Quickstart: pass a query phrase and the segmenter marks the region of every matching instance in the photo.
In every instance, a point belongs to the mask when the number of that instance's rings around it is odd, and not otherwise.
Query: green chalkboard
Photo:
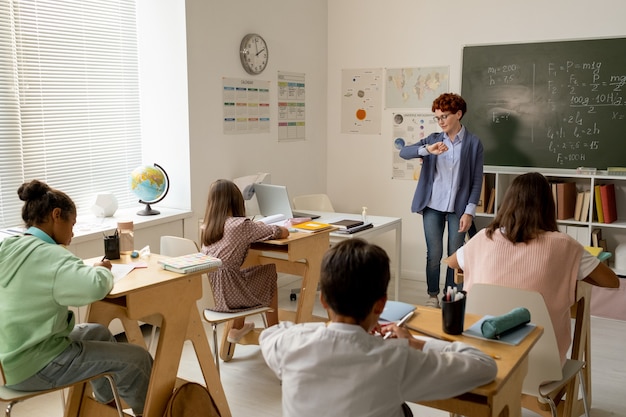
[[[462,95],[468,104],[468,111],[462,120],[468,129],[480,137],[484,145],[486,165],[557,168],[574,168],[582,166],[604,169],[608,166],[626,166],[626,38],[601,39],[500,45],[466,46],[463,50]]]

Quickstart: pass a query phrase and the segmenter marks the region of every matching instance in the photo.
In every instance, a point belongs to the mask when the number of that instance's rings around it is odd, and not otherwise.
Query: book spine
[[[617,216],[615,196],[615,191],[614,184],[600,185],[600,191],[602,203],[602,207],[604,219],[604,223],[611,223],[617,220]]]
[[[594,192],[595,212],[599,223],[604,223],[604,216],[603,212],[601,196],[600,185],[595,185],[594,188]]]

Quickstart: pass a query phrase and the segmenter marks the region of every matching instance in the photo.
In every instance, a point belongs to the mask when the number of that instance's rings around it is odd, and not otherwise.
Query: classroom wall
[[[219,178],[233,178],[258,172],[269,172],[273,183],[286,185],[291,195],[326,191],[326,123],[327,7],[325,1],[294,0],[240,0],[222,1],[186,0],[186,18],[189,112],[191,205],[196,221],[186,222],[185,235],[194,238],[197,234],[197,219],[201,219],[204,213],[207,191],[211,182]],[[268,134],[224,135],[222,125],[222,77],[271,80],[271,128]],[[305,73],[306,93],[306,141],[277,142],[277,100],[276,83],[278,71]],[[242,37],[249,32],[260,33],[268,43],[269,63],[263,74],[256,76],[248,75],[241,66],[238,51]]]
[[[410,0],[343,0],[328,2],[328,146],[327,191],[337,211],[360,212],[361,205],[367,206],[371,214],[403,217],[403,251],[402,278],[425,281],[425,245],[420,215],[410,213],[410,204],[416,183],[411,180],[391,180],[392,145],[391,114],[393,109],[384,109],[381,135],[341,134],[341,69],[450,66],[450,91],[460,93],[461,81],[462,49],[464,45],[525,42],[626,36],[626,28],[622,20],[626,13],[626,3],[621,0],[599,0],[592,3],[567,0],[533,0],[526,2],[506,0],[497,2],[482,0],[467,2],[456,1],[441,3]],[[468,111],[472,112],[472,103],[468,103]]]

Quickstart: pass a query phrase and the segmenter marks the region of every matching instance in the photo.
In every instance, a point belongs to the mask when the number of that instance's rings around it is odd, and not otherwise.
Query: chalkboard
[[[595,167],[600,170],[610,166],[626,166],[626,38],[603,39],[498,45],[468,46],[463,48],[462,95],[468,104],[468,111],[462,120],[468,129],[480,137],[484,145],[486,165],[557,168]]]

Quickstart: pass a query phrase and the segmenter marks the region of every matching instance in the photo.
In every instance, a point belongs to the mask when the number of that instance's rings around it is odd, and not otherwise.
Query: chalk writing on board
[[[601,168],[611,165],[622,166],[626,160],[623,143],[626,135],[626,57],[616,57],[613,47],[600,47],[597,40],[481,47],[468,47],[464,49],[463,87],[462,94],[468,102],[469,111],[463,122],[480,137],[485,147],[485,163],[489,165],[506,165],[573,168],[583,165]],[[626,39],[611,39],[621,45],[626,46]]]

